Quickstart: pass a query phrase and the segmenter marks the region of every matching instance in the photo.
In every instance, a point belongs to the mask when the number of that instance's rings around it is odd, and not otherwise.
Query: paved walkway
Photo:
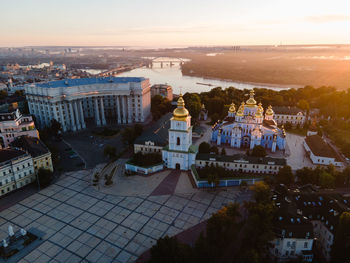
[[[45,232],[44,243],[19,262],[133,262],[145,251],[153,246],[157,239],[166,235],[173,236],[208,219],[216,211],[228,203],[236,200],[239,188],[231,188],[227,190],[213,191],[199,190],[195,192],[184,194],[175,194],[157,195],[151,195],[155,188],[171,171],[164,171],[159,182],[148,194],[136,195],[123,194],[133,190],[139,181],[135,181],[131,184],[124,184],[124,187],[130,187],[119,192],[114,189],[114,193],[104,193],[97,190],[91,184],[91,170],[83,170],[64,174],[59,181],[35,194],[0,212],[0,241],[7,236],[7,228],[11,224],[15,231],[21,228],[29,229],[33,227]],[[139,177],[145,179],[152,179],[145,177]]]
[[[174,192],[180,177],[181,171],[174,170],[169,173],[157,187],[151,194],[151,196],[160,195],[167,195],[174,194]]]

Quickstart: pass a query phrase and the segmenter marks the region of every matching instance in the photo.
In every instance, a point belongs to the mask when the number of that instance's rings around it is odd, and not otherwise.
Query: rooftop
[[[307,136],[305,140],[305,141],[314,155],[324,157],[331,158],[335,158],[336,161],[341,161],[341,159],[340,157],[331,146],[327,143],[318,135],[313,135],[311,136]]]
[[[0,149],[0,163],[6,162],[18,157],[23,156],[21,155],[26,155],[26,152],[25,152],[21,150],[15,149],[11,149],[7,148],[5,149]]]
[[[295,107],[285,106],[277,106],[273,108],[273,109],[275,113],[276,114],[280,114],[295,115],[299,113],[299,112],[303,113],[304,112],[300,109],[294,106]]]
[[[85,85],[98,84],[119,83],[140,82],[141,82],[147,79],[140,77],[105,77],[103,78],[89,78],[71,79],[67,79],[48,82],[42,83],[36,83],[35,85],[36,87],[49,88],[67,87],[71,87]]]
[[[273,165],[271,164],[280,165],[286,165],[286,159],[282,158],[264,157],[259,157],[249,156],[242,154],[235,154],[230,156],[226,155],[209,154],[199,153],[201,154],[197,154],[196,160],[205,160],[209,161],[210,160],[222,162],[238,162],[243,161],[248,163]]]
[[[22,136],[17,138],[10,144],[12,147],[21,148],[28,152],[32,157],[36,157],[44,154],[49,153],[49,151],[45,144],[39,139],[37,138],[26,136]]]
[[[172,116],[172,113],[168,113],[163,116],[155,123],[148,129],[143,132],[135,141],[135,144],[145,144],[146,141],[150,141],[154,142],[156,146],[165,146],[168,142],[168,129],[170,129],[170,120]]]

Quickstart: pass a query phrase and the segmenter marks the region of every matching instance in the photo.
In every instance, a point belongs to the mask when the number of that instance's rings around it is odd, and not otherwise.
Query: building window
[[[181,138],[177,137],[177,145],[180,145],[180,139]]]

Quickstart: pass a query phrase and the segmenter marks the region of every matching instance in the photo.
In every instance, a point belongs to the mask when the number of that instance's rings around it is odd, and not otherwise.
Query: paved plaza
[[[91,170],[83,170],[64,174],[58,182],[29,197],[0,213],[0,240],[6,237],[9,224],[13,225],[15,231],[20,228],[30,229],[34,227],[46,233],[42,244],[19,262],[134,262],[138,256],[155,244],[157,239],[166,235],[175,235],[209,218],[211,214],[230,202],[234,202],[237,198],[241,202],[250,198],[249,196],[242,198],[238,188],[222,189],[215,191],[199,190],[183,193],[176,191],[168,195],[160,195],[162,191],[157,191],[139,196],[128,196],[115,193],[103,193],[90,186]],[[182,172],[180,177],[174,180],[176,189],[188,181]],[[167,172],[163,177],[170,176]]]

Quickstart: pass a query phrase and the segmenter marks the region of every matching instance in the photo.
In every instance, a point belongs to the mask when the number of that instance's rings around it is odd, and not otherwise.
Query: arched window
[[[180,139],[181,138],[177,137],[177,145],[180,145]]]

